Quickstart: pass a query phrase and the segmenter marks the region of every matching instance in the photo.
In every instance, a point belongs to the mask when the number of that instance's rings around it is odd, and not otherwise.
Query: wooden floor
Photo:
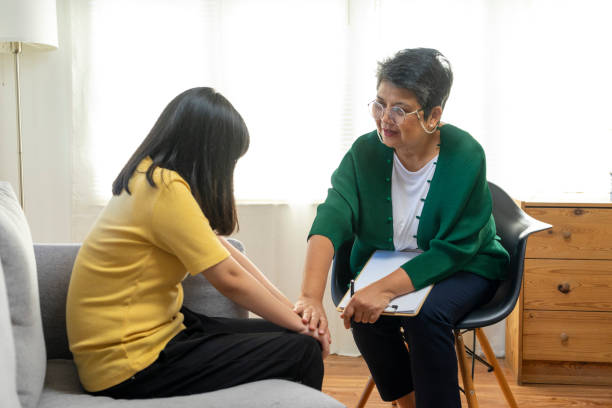
[[[510,371],[506,368],[503,360],[499,360],[519,407],[530,408],[562,408],[566,407],[577,408],[612,407],[612,387],[601,386],[549,385],[533,385],[519,386],[512,380]],[[360,396],[369,376],[368,369],[361,357],[350,357],[331,355],[325,361],[325,374],[323,386],[323,392],[335,398],[350,408],[354,407]],[[480,408],[506,408],[507,405],[501,392],[498,387],[494,374],[486,372],[486,368],[481,364],[476,364],[475,386]],[[373,390],[366,408],[390,408],[391,404],[382,401],[376,389]],[[465,400],[462,394],[462,406],[467,407]]]

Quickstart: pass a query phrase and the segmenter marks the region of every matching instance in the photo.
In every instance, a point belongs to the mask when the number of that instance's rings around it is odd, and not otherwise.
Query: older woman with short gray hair
[[[377,129],[356,139],[332,176],[332,184],[325,202],[319,206],[309,236],[302,291],[294,309],[313,330],[328,333],[327,321],[322,302],[328,272],[335,252],[345,241],[354,239],[350,257],[350,270],[356,277],[375,250],[417,250],[421,253],[382,279],[355,292],[341,315],[346,328],[350,327],[357,345],[369,367],[382,398],[389,401],[396,400],[403,407],[460,407],[456,360],[452,327],[471,310],[488,301],[505,275],[509,257],[499,242],[492,213],[492,202],[487,182],[484,151],[477,141],[464,130],[440,120],[454,80],[450,63],[438,50],[423,48],[403,50],[379,64],[376,98],[368,105]],[[392,298],[430,285],[434,286],[418,314],[411,317],[380,316]]]

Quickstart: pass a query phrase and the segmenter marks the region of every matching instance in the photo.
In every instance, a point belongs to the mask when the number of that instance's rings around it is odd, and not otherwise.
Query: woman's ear
[[[426,125],[429,130],[434,130],[439,124],[441,120],[442,110],[441,106],[435,106],[431,111],[428,119]]]

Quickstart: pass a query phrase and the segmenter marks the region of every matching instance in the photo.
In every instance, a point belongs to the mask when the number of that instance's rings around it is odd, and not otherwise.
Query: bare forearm
[[[224,238],[222,237],[218,237],[221,242],[228,250],[233,258],[250,274],[260,283],[277,299],[282,303],[290,308],[294,306],[285,295],[259,270],[255,264],[251,262],[249,258],[239,251]]]
[[[253,282],[248,282],[246,281],[233,291],[235,295],[228,293],[227,296],[259,316],[267,320],[280,326],[296,332],[300,332],[304,329],[304,325],[300,318],[288,307],[275,297],[270,296],[269,291],[260,284],[258,285]]]
[[[308,243],[301,294],[293,310],[302,317],[302,322],[307,323],[310,330],[318,329],[319,334],[329,333],[327,319],[325,311],[322,302],[323,295],[327,281],[327,277],[334,253],[334,249],[330,240],[326,237],[319,235],[315,235],[309,238]]]
[[[276,297],[270,295],[270,291],[265,287],[253,276],[244,269],[238,262],[231,257],[203,273],[213,285],[224,295],[240,305],[269,321],[293,331],[299,332],[304,329],[304,325],[299,317],[288,307]]]
[[[330,240],[326,237],[319,235],[313,235],[308,242],[306,259],[304,269],[303,281],[301,291],[301,296],[319,300],[323,299],[328,274],[334,254],[334,249]]]

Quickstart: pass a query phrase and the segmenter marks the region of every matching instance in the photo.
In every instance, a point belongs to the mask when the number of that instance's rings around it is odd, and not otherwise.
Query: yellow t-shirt
[[[157,187],[150,186],[145,173],[152,161],[148,158],[143,160],[129,182],[131,196],[124,191],[111,199],[82,245],[74,265],[67,297],[67,329],[70,346],[82,385],[90,392],[100,391],[120,383],[152,364],[168,342],[184,328],[183,315],[179,312],[183,301],[182,281],[188,272],[195,275],[217,264],[228,257],[229,253],[221,244],[191,193],[188,184],[176,172],[158,168],[154,171],[153,178]]]

